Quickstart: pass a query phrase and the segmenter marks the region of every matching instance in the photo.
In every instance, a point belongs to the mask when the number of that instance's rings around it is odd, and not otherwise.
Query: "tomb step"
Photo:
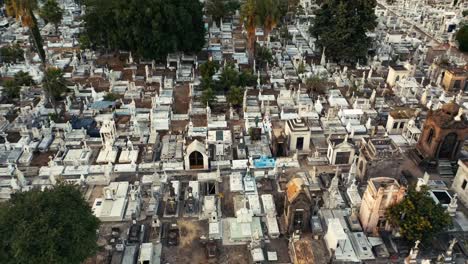
[[[454,175],[453,168],[451,162],[449,161],[444,160],[440,160],[439,162],[438,169],[439,174],[444,177],[453,177]]]

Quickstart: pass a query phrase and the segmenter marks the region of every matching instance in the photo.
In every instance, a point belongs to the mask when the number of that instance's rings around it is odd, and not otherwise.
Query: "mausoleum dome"
[[[458,114],[460,106],[454,102],[450,102],[443,105],[442,108],[443,112],[452,116],[454,116]]]

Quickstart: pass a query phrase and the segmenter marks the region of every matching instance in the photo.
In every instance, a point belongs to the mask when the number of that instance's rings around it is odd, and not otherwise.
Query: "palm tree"
[[[58,115],[57,107],[56,103],[56,99],[60,97],[63,93],[67,91],[67,86],[65,78],[63,76],[63,72],[59,68],[51,67],[46,70],[43,82],[43,89],[47,97],[48,97],[54,108],[55,114]]]
[[[6,0],[6,10],[8,15],[13,17],[17,20],[21,22],[23,26],[29,28],[31,38],[33,42],[32,44],[36,49],[42,62],[45,63],[45,53],[43,47],[42,40],[39,29],[37,25],[37,20],[33,12],[38,9],[38,5],[37,0]]]
[[[61,7],[58,4],[56,0],[47,0],[44,4],[40,10],[39,14],[43,20],[47,23],[51,23],[53,24],[55,29],[55,33],[57,34],[59,25],[62,20],[63,16],[63,11]]]
[[[14,75],[14,79],[16,83],[20,86],[30,86],[35,84],[34,80],[28,72],[20,71]]]
[[[257,0],[257,2],[258,8],[257,8],[259,15],[261,23],[263,26],[265,39],[269,42],[269,35],[270,33],[277,25],[281,15],[279,5],[280,5],[279,0]]]
[[[232,86],[229,91],[227,95],[227,99],[230,104],[235,107],[238,108],[242,105],[243,102],[244,90],[242,87],[234,86]]]
[[[256,28],[259,23],[258,22],[257,7],[256,0],[245,0],[241,8],[241,19],[247,32],[247,46],[249,57],[249,61],[252,62],[254,55],[255,42],[255,38]]]
[[[274,62],[272,53],[270,49],[265,46],[261,46],[257,44],[256,46],[255,53],[256,65],[258,65],[260,69],[261,68],[266,68],[267,64],[271,65]]]
[[[13,100],[20,97],[21,88],[15,80],[8,80],[3,83],[4,89],[5,97],[8,102],[13,102]]]

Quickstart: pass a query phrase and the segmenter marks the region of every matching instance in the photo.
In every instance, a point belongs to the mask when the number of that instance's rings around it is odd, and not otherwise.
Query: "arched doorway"
[[[444,139],[442,143],[439,152],[439,156],[438,154],[439,159],[451,159],[453,158],[452,155],[454,152],[456,147],[457,139],[457,134],[455,133],[449,133]]]
[[[283,145],[282,143],[280,144],[278,144],[276,156],[279,157],[285,156]]]
[[[203,155],[199,152],[197,151],[193,151],[189,156],[190,169],[203,169],[204,167],[204,159]]]

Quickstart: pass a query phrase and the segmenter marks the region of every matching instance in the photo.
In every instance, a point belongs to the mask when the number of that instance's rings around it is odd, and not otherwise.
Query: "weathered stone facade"
[[[311,200],[310,195],[307,190],[302,179],[300,178],[294,178],[288,182],[286,189],[286,193],[284,211],[284,215],[283,215],[287,229],[287,233],[291,234],[297,230],[304,231],[309,231],[311,212]]]
[[[458,157],[464,141],[468,136],[468,123],[459,105],[452,102],[444,105],[439,110],[429,110],[428,116],[425,122],[422,134],[416,146],[418,150],[426,160],[437,160],[441,159],[456,160]]]

